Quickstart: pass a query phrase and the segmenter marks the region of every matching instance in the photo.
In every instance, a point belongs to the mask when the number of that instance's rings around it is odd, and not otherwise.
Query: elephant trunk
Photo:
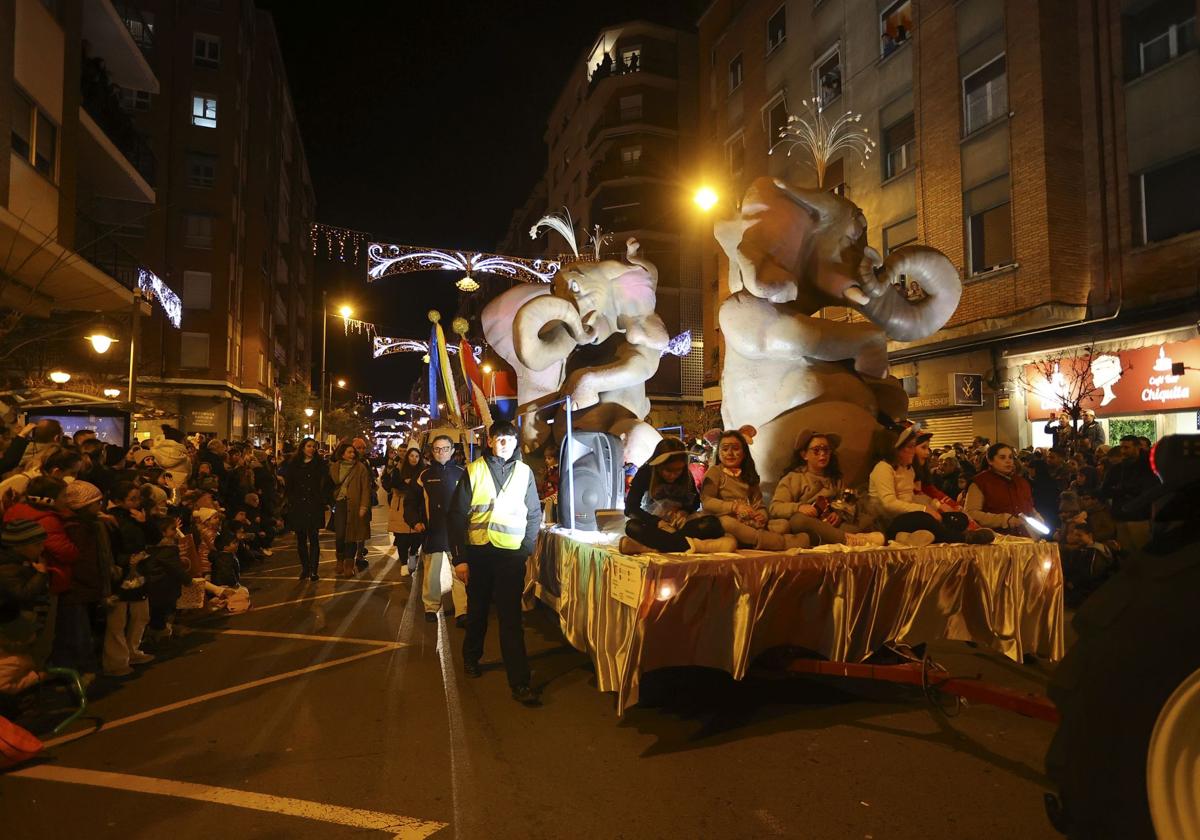
[[[534,371],[541,371],[564,359],[582,342],[587,341],[587,329],[582,323],[578,311],[571,302],[552,294],[538,297],[526,302],[516,313],[513,325],[513,341],[516,354],[522,364]]]
[[[869,300],[857,308],[870,319],[883,328],[890,339],[908,342],[922,339],[941,329],[954,313],[961,297],[962,287],[957,270],[947,257],[935,249],[920,245],[910,245],[898,249],[889,255],[879,270],[874,283],[863,277]],[[925,296],[919,300],[909,300],[897,282],[902,275],[912,279],[919,284]]]

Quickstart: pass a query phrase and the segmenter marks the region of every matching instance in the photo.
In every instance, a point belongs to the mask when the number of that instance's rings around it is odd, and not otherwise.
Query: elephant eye
[[[574,294],[579,294],[581,290],[580,286],[576,281],[572,280],[569,285],[570,291]]]

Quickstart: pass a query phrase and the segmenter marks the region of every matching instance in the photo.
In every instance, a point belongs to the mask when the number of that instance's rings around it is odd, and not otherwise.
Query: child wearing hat
[[[657,445],[652,456],[635,474],[626,497],[626,537],[622,539],[620,549],[623,554],[641,553],[645,551],[704,553],[736,551],[737,540],[725,536],[720,521],[713,515],[696,515],[702,503],[694,480],[688,469],[688,454],[681,440],[665,437]]]
[[[86,481],[78,480],[68,484],[61,497],[61,504],[71,512],[64,519],[64,530],[78,552],[72,571],[72,577],[69,588],[59,595],[58,610],[60,615],[67,609],[77,612],[81,620],[71,626],[72,635],[63,638],[61,622],[56,622],[56,632],[52,657],[54,662],[67,664],[82,673],[94,673],[99,665],[92,627],[94,615],[111,594],[112,552],[108,527],[98,519],[104,497],[98,488]]]
[[[0,693],[17,694],[37,684],[45,676],[36,670],[31,652],[37,631],[32,615],[35,604],[49,594],[50,571],[41,559],[47,533],[38,523],[30,520],[18,520],[6,524],[0,534]]]

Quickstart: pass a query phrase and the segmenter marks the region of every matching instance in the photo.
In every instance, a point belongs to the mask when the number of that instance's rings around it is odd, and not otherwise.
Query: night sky
[[[274,16],[314,184],[319,222],[370,231],[379,241],[492,251],[505,232],[513,209],[522,204],[545,167],[544,123],[571,67],[603,26],[638,18],[692,28],[705,3],[698,0],[583,2],[344,2],[316,10],[292,0],[259,0],[258,6]],[[365,264],[331,267],[318,258],[317,272],[334,271],[330,308],[344,297],[386,334],[413,337],[428,336],[427,309],[441,309],[447,328],[457,299],[452,272],[402,275],[367,285]],[[371,362],[367,339],[339,335],[329,343],[329,375],[346,375],[357,389],[385,399],[405,399],[422,366],[416,354],[402,354]]]

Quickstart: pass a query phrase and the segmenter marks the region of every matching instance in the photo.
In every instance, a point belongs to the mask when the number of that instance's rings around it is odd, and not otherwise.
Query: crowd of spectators
[[[30,690],[46,679],[48,667],[77,671],[85,687],[99,678],[121,680],[154,660],[187,631],[180,618],[215,611],[240,612],[249,608],[249,593],[241,584],[242,570],[272,553],[272,543],[281,525],[282,490],[272,454],[243,443],[185,437],[179,430],[164,425],[163,436],[125,448],[104,443],[89,429],[65,436],[58,421],[47,419],[0,435],[0,512],[0,704],[20,708],[37,702]]]

